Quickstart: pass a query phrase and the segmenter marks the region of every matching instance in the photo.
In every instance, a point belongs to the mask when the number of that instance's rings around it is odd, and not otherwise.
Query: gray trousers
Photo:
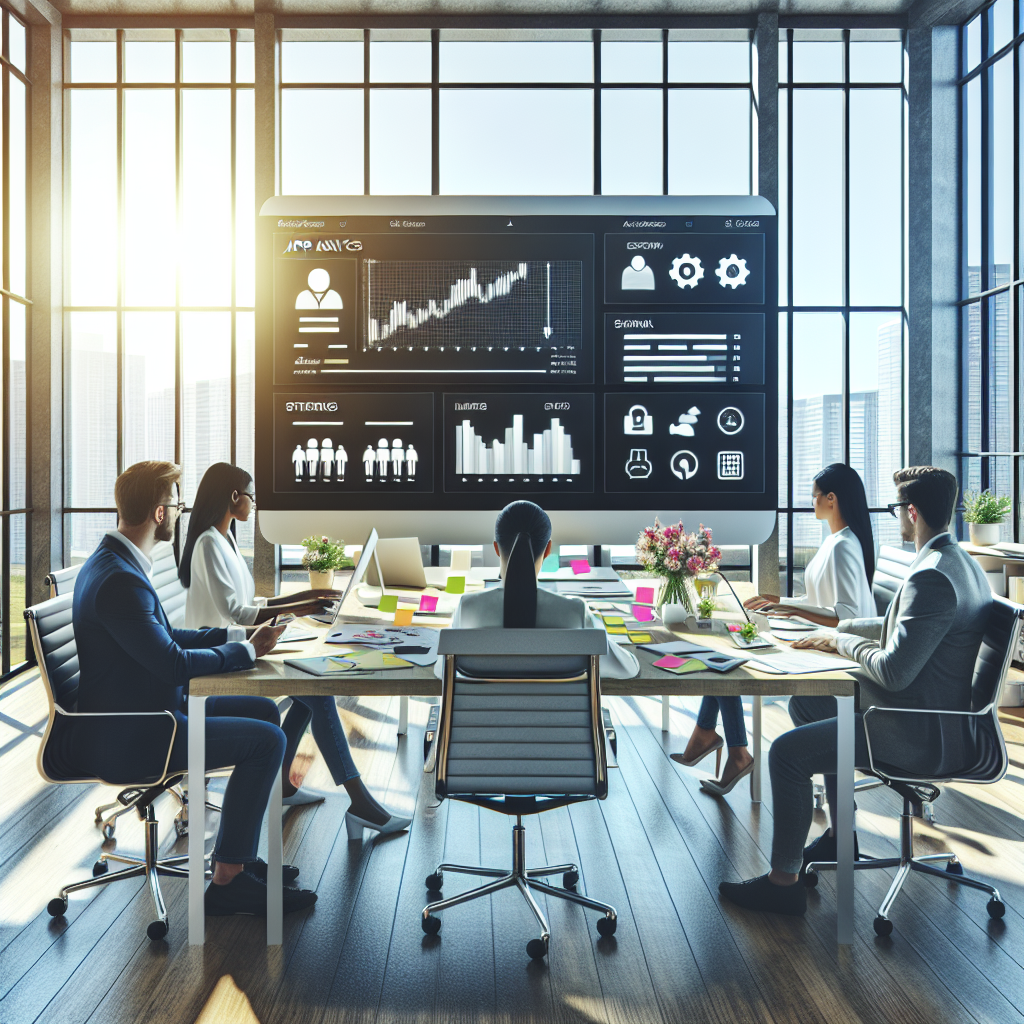
[[[794,874],[801,870],[803,850],[813,817],[813,775],[820,773],[825,776],[826,795],[831,809],[835,805],[837,786],[836,774],[837,752],[837,700],[830,696],[795,696],[789,700],[789,713],[796,727],[772,742],[769,753],[769,767],[772,790],[774,823],[771,866],[778,871]],[[867,747],[861,713],[855,715],[855,764],[859,769],[868,765]]]

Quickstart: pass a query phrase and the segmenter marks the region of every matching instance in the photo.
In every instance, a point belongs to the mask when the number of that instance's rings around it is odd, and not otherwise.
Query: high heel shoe
[[[705,791],[717,796],[723,796],[731,792],[740,780],[750,775],[754,769],[755,762],[753,760],[743,768],[725,785],[721,785],[717,779],[700,779],[700,785]]]
[[[674,753],[670,754],[670,759],[687,767],[694,767],[707,756],[713,752],[716,752],[716,773],[718,772],[720,765],[721,752],[724,746],[724,739],[718,738],[717,742],[695,756],[689,759],[684,759],[683,754],[679,753]]]
[[[382,835],[390,834],[404,830],[411,824],[412,817],[400,817],[393,814],[382,825],[362,818],[349,811],[345,817],[345,821],[349,840],[352,841],[361,839],[363,829],[370,829],[376,831]]]

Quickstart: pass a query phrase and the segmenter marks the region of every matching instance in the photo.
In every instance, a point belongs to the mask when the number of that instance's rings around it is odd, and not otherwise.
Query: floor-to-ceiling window
[[[22,612],[25,605],[29,506],[27,479],[29,440],[27,429],[27,307],[31,304],[28,253],[28,110],[30,83],[28,78],[26,25],[5,6],[0,9],[0,104],[2,124],[0,131],[0,224],[2,228],[2,287],[0,291],[2,318],[2,355],[0,359],[0,454],[2,458],[2,507],[0,517],[0,676],[26,659],[25,628]]]
[[[182,498],[191,505],[204,469],[220,460],[251,467],[253,446],[254,232],[254,50],[251,30],[130,30],[71,30],[65,46],[65,187],[66,233],[64,440],[65,563],[82,560],[115,522],[113,492],[115,477],[127,466],[144,459],[167,459],[183,465]],[[238,533],[241,548],[252,550],[251,523]]]
[[[823,539],[822,527],[810,510],[813,474],[832,462],[845,462],[862,474],[877,543],[899,543],[897,524],[883,509],[892,499],[892,472],[904,463],[904,350],[906,331],[907,58],[900,31],[812,31],[788,29],[779,34],[779,162],[780,267],[779,322],[780,554],[785,566],[780,586],[796,593],[802,589],[802,570]]]
[[[996,0],[962,27],[960,98],[961,136],[961,394],[962,486],[973,491],[988,489],[1000,496],[1011,496],[1019,510],[1020,474],[1020,406],[1019,397],[1022,326],[1022,290],[1020,259],[1021,138],[1020,133],[1021,50],[1024,45],[1024,6],[1013,0]],[[1019,520],[1016,514],[1003,523],[1003,540],[1016,540]]]

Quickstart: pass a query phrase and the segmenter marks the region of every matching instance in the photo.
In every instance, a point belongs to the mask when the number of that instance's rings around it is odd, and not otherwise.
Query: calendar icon
[[[744,476],[744,456],[742,451],[723,451],[718,453],[717,462],[717,475],[719,480],[742,480]]]

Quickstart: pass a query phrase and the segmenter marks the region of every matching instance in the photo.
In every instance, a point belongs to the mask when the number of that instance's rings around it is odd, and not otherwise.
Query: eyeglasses
[[[901,502],[889,504],[887,506],[887,510],[894,518],[898,518],[898,509],[902,507],[909,507],[913,502],[905,501],[907,502]]]
[[[163,503],[156,506],[156,508],[175,509],[179,516],[184,513],[186,506],[186,502],[179,502],[177,503]]]
[[[251,492],[244,492],[239,496],[244,496],[249,498],[251,502],[255,505],[256,501],[255,494],[254,492],[250,493]]]

